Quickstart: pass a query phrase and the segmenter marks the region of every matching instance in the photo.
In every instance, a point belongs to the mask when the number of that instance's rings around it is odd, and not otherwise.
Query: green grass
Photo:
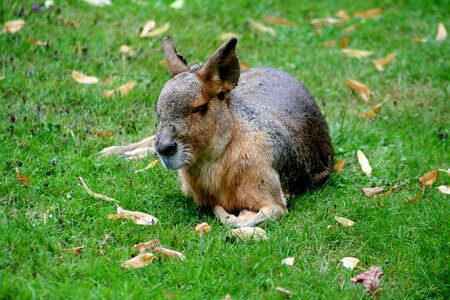
[[[241,4],[237,1],[187,1],[183,8],[176,11],[169,8],[170,1],[152,1],[144,7],[129,1],[115,1],[112,7],[97,8],[80,1],[55,1],[61,6],[37,13],[31,10],[32,1],[6,1],[0,9],[0,23],[23,17],[27,25],[18,33],[0,35],[0,91],[0,166],[2,173],[0,184],[0,298],[42,298],[47,299],[78,298],[137,298],[160,299],[173,295],[180,299],[220,299],[229,294],[235,299],[283,299],[275,287],[285,287],[293,292],[296,299],[352,299],[369,297],[361,285],[352,285],[350,278],[371,266],[382,266],[384,274],[380,288],[381,299],[449,298],[450,222],[449,196],[439,193],[435,186],[450,184],[450,178],[442,172],[420,201],[409,205],[404,202],[420,192],[418,177],[433,169],[450,167],[448,132],[449,128],[450,42],[434,42],[438,21],[450,29],[450,4],[446,1],[323,1],[320,5],[311,1],[257,1]],[[324,188],[290,199],[290,213],[279,222],[266,224],[269,241],[256,243],[229,242],[225,240],[227,230],[207,211],[202,210],[181,194],[176,174],[159,166],[140,174],[133,171],[148,165],[149,160],[128,162],[119,158],[101,158],[96,154],[104,147],[139,140],[156,132],[155,106],[159,92],[168,77],[166,69],[157,63],[163,59],[159,38],[140,39],[138,30],[153,17],[160,24],[171,21],[170,33],[182,54],[193,64],[203,61],[220,45],[219,33],[233,31],[239,34],[238,54],[241,59],[252,66],[273,66],[289,72],[305,83],[316,97],[329,123],[337,159],[346,160],[345,170],[332,176]],[[349,47],[375,51],[374,58],[384,57],[395,50],[398,54],[383,73],[376,71],[368,58],[360,60],[344,57],[338,48],[324,48],[321,43],[332,39],[341,40],[345,26],[322,28],[322,35],[316,35],[309,24],[311,18],[333,16],[341,8],[351,12],[380,6],[385,11],[379,19],[365,21],[353,18],[347,25],[356,24],[358,28],[351,36]],[[148,267],[136,270],[121,270],[120,264],[131,257],[133,244],[156,238],[165,246],[182,251],[188,257],[184,263],[160,257]],[[155,227],[139,226],[127,221],[112,222],[105,217],[116,209],[114,205],[96,200],[87,195],[77,180],[78,175],[84,177],[92,190],[118,199],[124,208],[152,213],[161,220]],[[276,15],[298,22],[296,27],[273,26],[278,33],[275,37],[248,29],[247,20],[264,22],[264,15]],[[372,104],[366,104],[345,86],[344,80],[349,78],[364,82],[373,90]],[[84,86],[73,81],[70,75],[73,69],[103,79],[113,77],[111,85]],[[367,199],[357,187],[395,185],[400,186],[390,197]],[[139,84],[126,97],[111,99],[102,97],[103,92],[135,79]],[[356,159],[357,149],[363,149],[374,169],[371,179],[363,175]],[[361,119],[357,114],[384,100],[388,101],[375,119]],[[361,259],[359,267],[352,271],[343,268],[339,260],[347,255]],[[209,222],[213,229],[200,240],[192,228],[199,222]],[[136,54],[124,63],[118,49],[123,43],[131,46]],[[16,166],[34,182],[31,186],[20,184],[15,173]],[[342,215],[357,222],[352,228],[344,228],[333,219]],[[49,47],[35,47],[26,38],[51,41]],[[288,267],[279,263],[288,256],[296,256],[295,266]],[[69,254],[65,250],[81,245],[85,247],[80,255]],[[414,33],[429,39],[427,43],[417,43],[411,37]],[[113,138],[96,138],[95,133],[101,131],[111,133]],[[52,205],[54,209],[45,223],[42,216]],[[106,243],[101,243],[105,234],[112,236]],[[73,26],[66,23],[78,19],[80,24]]]

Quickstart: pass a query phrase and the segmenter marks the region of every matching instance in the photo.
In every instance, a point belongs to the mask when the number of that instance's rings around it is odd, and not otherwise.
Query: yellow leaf
[[[79,179],[82,183],[83,187],[89,195],[97,199],[103,200],[106,201],[118,202],[118,201],[112,198],[100,194],[94,193],[96,192],[91,191],[85,182],[82,177],[78,177],[78,181]]]
[[[346,56],[354,58],[362,58],[367,57],[372,55],[374,53],[371,51],[362,50],[352,49],[342,49],[342,51]]]
[[[345,162],[343,159],[340,159],[336,164],[334,167],[334,172],[341,172],[343,169]]]
[[[172,258],[178,258],[183,261],[186,259],[185,255],[180,252],[173,250],[161,247],[156,247],[155,246],[154,251],[162,254]]]
[[[108,91],[103,94],[104,97],[108,97],[125,96],[129,93],[129,91],[133,89],[137,84],[137,82],[135,81],[131,81],[115,89]]]
[[[361,11],[357,11],[353,13],[353,16],[365,19],[372,19],[377,17],[382,14],[382,10],[378,8],[374,8],[372,9]]]
[[[173,9],[181,9],[184,5],[184,0],[178,0],[174,1],[174,2],[170,4],[170,7]]]
[[[433,170],[425,174],[419,178],[420,182],[422,185],[426,185],[428,186],[432,185],[437,178],[438,174],[438,170]]]
[[[264,16],[264,18],[267,22],[275,25],[288,26],[289,26],[293,27],[297,25],[297,23],[293,21],[289,20],[280,17],[268,15],[266,16]]]
[[[167,22],[160,26],[149,32],[144,36],[141,35],[141,37],[153,37],[159,36],[163,34],[164,33],[169,30],[170,26],[170,22]]]
[[[29,38],[26,40],[36,46],[49,46],[49,43],[48,42],[44,42],[31,38]]]
[[[384,101],[378,104],[372,109],[368,111],[360,113],[359,115],[360,117],[369,118],[374,117],[379,113],[381,106],[387,101]]]
[[[197,232],[201,235],[202,234],[206,232],[210,232],[211,231],[211,227],[208,223],[204,222],[203,223],[197,224],[194,229]]]
[[[25,24],[25,21],[21,19],[17,20],[15,20],[6,22],[3,27],[3,31],[9,33],[15,33],[21,30]]]
[[[258,227],[240,227],[242,228],[231,229],[228,234],[228,237],[233,238],[237,238],[244,241],[252,240],[256,241],[263,240],[267,240],[266,232],[262,229]]]
[[[339,43],[339,47],[342,48],[346,48],[349,41],[350,41],[350,37],[347,35],[345,36],[344,36],[342,40]]]
[[[443,185],[438,187],[439,192],[446,194],[450,194],[450,186],[448,185]]]
[[[347,79],[346,81],[345,79],[345,84],[352,90],[359,94],[362,98],[364,101],[368,102],[369,100],[370,93],[370,89],[365,85],[364,84],[357,81],[351,79]]]
[[[151,20],[147,22],[143,28],[140,35],[141,38],[146,37],[147,37],[150,32],[156,27],[156,23],[155,20]]]
[[[254,21],[249,21],[249,23],[250,27],[257,30],[261,32],[267,33],[273,36],[277,35],[276,34],[276,32],[272,27],[266,26],[258,22]]]
[[[136,173],[145,171],[146,170],[154,167],[159,161],[159,159],[155,160],[150,163],[143,169],[137,170],[135,171]]]
[[[355,268],[360,261],[359,259],[352,257],[344,257],[344,258],[340,260],[343,264],[344,267],[349,269],[352,270]]]
[[[330,48],[335,46],[336,45],[336,41],[334,40],[328,40],[330,41],[326,41],[321,44],[325,47],[326,47]]]
[[[362,170],[366,175],[366,176],[370,177],[372,172],[372,169],[367,158],[361,150],[358,150],[357,153],[358,160]]]
[[[361,189],[364,194],[369,198],[373,197],[376,194],[381,193],[379,192],[384,191],[384,187],[375,187],[373,188],[363,188]]]
[[[76,81],[81,84],[94,84],[99,82],[99,80],[95,77],[88,76],[76,71],[72,71],[72,78]]]
[[[372,62],[375,66],[378,71],[384,71],[384,65],[388,64],[388,63],[396,57],[397,53],[395,52],[392,53],[383,58],[377,59],[372,60]]]
[[[352,227],[355,223],[355,222],[347,218],[341,217],[336,216],[335,219],[335,220],[341,224],[345,227]]]
[[[445,40],[447,37],[447,32],[445,27],[443,23],[441,21],[438,25],[438,29],[437,31],[436,38],[435,38],[437,42],[441,42]]]
[[[143,253],[127,261],[122,264],[121,265],[122,268],[133,268],[133,269],[145,267],[146,266],[153,262],[154,258],[155,258],[154,254],[150,253]]]
[[[346,21],[350,20],[350,18],[346,11],[344,10],[339,10],[336,14],[336,16]]]
[[[288,257],[284,259],[283,259],[281,263],[281,264],[285,265],[290,266],[294,265],[295,259],[295,257]]]
[[[21,184],[32,185],[33,185],[33,183],[29,178],[24,175],[20,173],[18,168],[16,168],[16,172],[17,176],[18,179]]]
[[[237,33],[233,32],[224,32],[219,35],[219,39],[225,41],[226,41],[233,37],[237,37],[238,36]]]
[[[316,26],[330,25],[328,26],[336,25],[340,25],[343,23],[342,20],[330,17],[326,18],[319,18],[313,19],[310,21],[311,25]]]

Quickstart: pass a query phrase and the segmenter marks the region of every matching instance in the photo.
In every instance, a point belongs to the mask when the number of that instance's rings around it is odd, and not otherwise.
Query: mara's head
[[[237,84],[240,76],[240,67],[236,52],[237,38],[232,38],[219,47],[209,59],[200,67],[189,67],[184,58],[178,54],[170,37],[166,37],[163,41],[163,47],[166,63],[172,78],[167,81],[160,94],[157,106],[159,121],[158,130],[155,145],[156,151],[164,166],[171,169],[178,169],[195,164],[199,160],[206,159],[211,156],[220,154],[228,143],[230,138],[229,124],[232,113],[232,106],[230,94]]]

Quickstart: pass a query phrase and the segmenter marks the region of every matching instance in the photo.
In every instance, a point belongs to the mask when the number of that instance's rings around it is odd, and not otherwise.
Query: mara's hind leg
[[[112,154],[125,157],[129,159],[138,158],[145,158],[149,154],[155,154],[154,145],[156,136],[150,136],[138,142],[127,145],[121,146],[113,146],[103,149],[100,153],[101,156],[106,156]]]

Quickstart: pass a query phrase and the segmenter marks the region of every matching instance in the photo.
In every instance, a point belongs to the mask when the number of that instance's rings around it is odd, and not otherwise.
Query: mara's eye
[[[194,107],[193,113],[199,113],[203,114],[207,112],[208,108],[208,103],[206,103],[202,105],[195,108]]]
[[[220,92],[217,96],[218,99],[220,100],[224,100],[225,96],[225,93],[224,92]]]

